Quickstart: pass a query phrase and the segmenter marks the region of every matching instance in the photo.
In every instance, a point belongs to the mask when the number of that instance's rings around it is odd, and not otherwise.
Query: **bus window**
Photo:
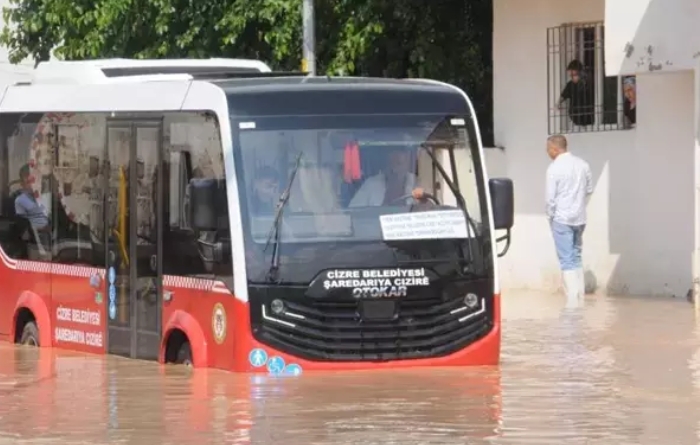
[[[106,159],[105,140],[106,116],[102,114],[75,113],[77,114],[52,114],[45,117],[46,123],[39,128],[50,128],[50,136],[53,141],[53,160],[50,174],[43,177],[51,203],[52,236],[53,242],[53,261],[64,264],[78,264],[104,267],[104,258],[99,247],[104,241],[103,191]]]
[[[102,258],[94,258],[92,246],[102,233],[101,195],[94,196],[99,192],[99,172],[104,150],[104,115],[47,113],[32,115],[5,114],[0,118],[2,135],[0,142],[0,194],[2,201],[0,212],[0,243],[7,254],[14,258],[75,264],[100,265]]]
[[[0,242],[6,255],[18,259],[30,259],[40,261],[51,261],[51,226],[49,222],[51,205],[48,183],[45,179],[51,172],[51,139],[37,129],[42,115],[3,114],[0,118],[0,130],[2,134],[0,138]]]
[[[210,115],[195,113],[166,114],[164,130],[164,148],[166,152],[163,157],[165,175],[164,190],[167,195],[163,208],[167,214],[164,219],[167,223],[164,233],[164,274],[220,279],[232,289],[232,265],[229,247],[223,258],[212,253],[211,246],[218,243],[230,247],[223,157],[218,124]],[[218,229],[210,230],[198,230],[192,226],[190,207],[197,203],[191,202],[191,184],[193,180],[213,180],[223,185],[221,189],[222,197],[217,214],[226,221],[219,221]]]

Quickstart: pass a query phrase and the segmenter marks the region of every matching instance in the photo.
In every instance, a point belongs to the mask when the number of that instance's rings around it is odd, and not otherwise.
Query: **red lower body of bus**
[[[495,365],[499,363],[501,330],[500,323],[500,295],[493,295],[493,326],[489,333],[470,345],[450,355],[434,358],[380,362],[314,361],[301,359],[257,342],[251,334],[249,305],[231,295],[223,283],[187,277],[164,276],[162,289],[172,294],[172,299],[163,303],[161,327],[162,336],[159,358],[162,363],[180,346],[179,341],[185,337],[189,342],[195,367],[207,367],[239,372],[270,373],[267,363],[271,358],[298,371],[352,370],[442,366],[462,366]],[[0,248],[0,315],[0,338],[12,342],[18,341],[26,324],[33,321],[39,329],[39,345],[100,354],[107,353],[108,332],[107,295],[105,269],[10,259]],[[259,350],[266,360],[254,366],[251,354]]]

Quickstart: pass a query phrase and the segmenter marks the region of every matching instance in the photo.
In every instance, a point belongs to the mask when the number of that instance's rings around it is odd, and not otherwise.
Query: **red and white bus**
[[[498,280],[496,230],[505,231],[501,239],[509,242],[513,218],[513,189],[510,179],[488,179],[474,110],[466,94],[452,85],[425,80],[316,77],[274,72],[260,62],[244,60],[144,61],[114,60],[40,63],[31,82],[6,87],[0,102],[0,337],[13,342],[248,372],[297,375],[306,370],[372,369],[390,367],[498,364],[500,347],[500,295]]]

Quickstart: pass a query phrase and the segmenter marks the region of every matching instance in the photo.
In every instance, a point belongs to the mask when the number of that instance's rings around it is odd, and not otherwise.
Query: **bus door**
[[[158,173],[162,164],[162,123],[158,121],[109,121],[107,128],[108,165],[106,177],[109,184],[105,227],[109,228],[106,237],[106,300],[108,319],[108,352],[134,358],[158,360],[160,346],[162,309],[162,259],[163,227],[161,223],[163,212],[162,174]]]

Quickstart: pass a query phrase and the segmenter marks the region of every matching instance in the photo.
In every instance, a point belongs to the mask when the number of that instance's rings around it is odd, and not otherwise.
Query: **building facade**
[[[494,0],[494,119],[496,148],[487,150],[487,160],[491,175],[506,175],[514,180],[516,195],[516,219],[511,250],[501,261],[503,288],[555,290],[560,286],[560,272],[544,210],[545,172],[549,162],[544,149],[547,136],[563,132],[568,138],[570,150],[590,162],[596,188],[588,206],[589,218],[584,237],[584,262],[589,287],[612,294],[672,295],[684,297],[693,284],[693,267],[700,224],[696,193],[700,168],[696,168],[699,106],[697,76],[700,59],[700,2],[689,0]],[[561,93],[568,81],[567,68],[574,59],[580,61],[592,90],[587,118],[575,124],[567,106],[557,107]],[[625,102],[624,85],[635,87],[637,106]],[[635,110],[634,123],[627,118],[631,107]]]

